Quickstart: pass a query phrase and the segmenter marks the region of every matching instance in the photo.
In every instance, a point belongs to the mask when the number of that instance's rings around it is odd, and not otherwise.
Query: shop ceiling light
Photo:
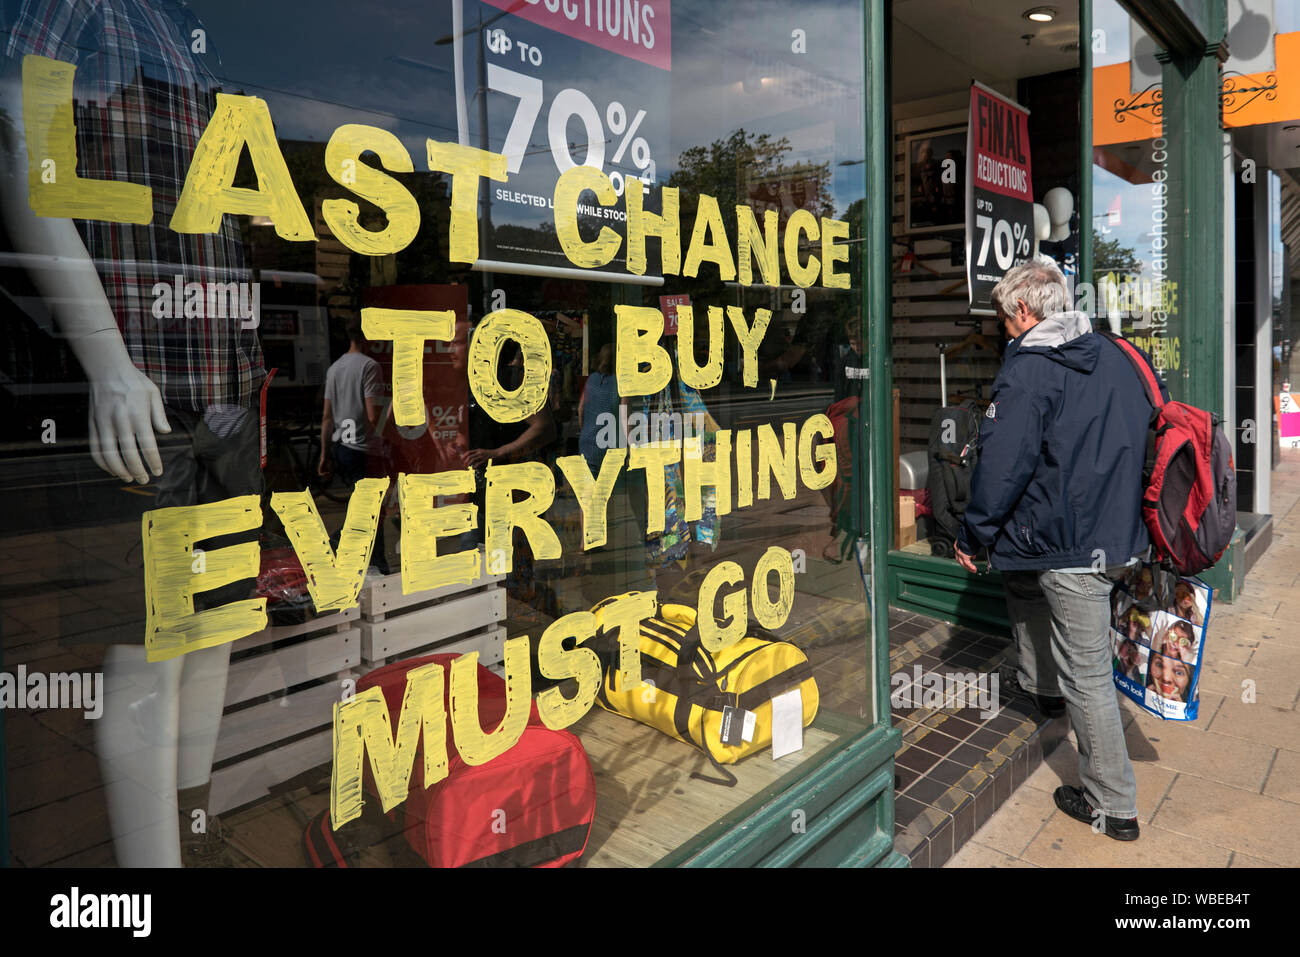
[[[1055,8],[1048,6],[1040,6],[1029,9],[1024,12],[1023,17],[1034,22],[1045,23],[1052,22],[1056,17],[1058,12]]]

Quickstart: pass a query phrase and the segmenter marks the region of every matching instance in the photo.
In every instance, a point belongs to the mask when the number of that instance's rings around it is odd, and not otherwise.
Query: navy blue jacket
[[[1149,547],[1149,537],[1141,516],[1142,476],[1151,405],[1129,360],[1114,343],[1095,333],[1082,313],[1065,313],[1048,317],[1008,345],[989,408],[981,422],[978,460],[958,547],[970,554],[987,545],[992,567],[1002,570],[1098,567],[1122,564]]]

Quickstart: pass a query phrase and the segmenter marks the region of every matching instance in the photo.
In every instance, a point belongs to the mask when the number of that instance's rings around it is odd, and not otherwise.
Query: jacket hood
[[[1100,338],[1089,335],[1093,330],[1090,320],[1085,313],[1078,311],[1068,311],[1049,316],[1024,333],[1017,344],[1017,350],[1044,355],[1051,360],[1081,372],[1091,373],[1097,364],[1100,347]]]

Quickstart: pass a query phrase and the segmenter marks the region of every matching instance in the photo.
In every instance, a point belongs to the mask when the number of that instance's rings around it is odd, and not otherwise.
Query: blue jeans
[[[1103,573],[1083,574],[1052,570],[1003,572],[1012,630],[1019,654],[1017,678],[1022,688],[1035,694],[1062,695],[1077,739],[1080,777],[1090,805],[1111,817],[1130,818],[1137,816],[1135,779],[1124,738],[1123,723],[1113,679],[1110,635],[1110,594],[1124,566],[1116,566]]]
[[[354,488],[357,481],[368,476],[370,462],[367,452],[353,449],[341,444],[335,444],[332,449],[338,477],[350,488]],[[370,562],[384,575],[390,574],[390,567],[387,560],[384,530],[384,520],[381,515],[376,532]],[[342,530],[331,536],[331,545],[337,551]]]

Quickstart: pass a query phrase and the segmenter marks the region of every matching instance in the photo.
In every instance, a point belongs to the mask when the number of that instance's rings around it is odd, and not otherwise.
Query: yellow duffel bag
[[[798,688],[800,692],[803,727],[813,723],[820,698],[811,665],[799,648],[774,636],[751,621],[748,635],[714,654],[701,645],[694,608],[677,604],[660,604],[655,615],[643,621],[640,638],[642,685],[626,689],[619,687],[618,636],[616,627],[605,632],[602,612],[621,595],[600,602],[592,609],[600,627],[595,642],[589,642],[601,658],[604,679],[596,700],[606,710],[628,717],[701,749],[724,777],[716,782],[732,785],[737,779],[722,767],[769,747],[772,741],[772,698]],[[751,726],[748,740],[741,740],[747,720]],[[736,743],[724,744],[724,721],[729,740]]]

